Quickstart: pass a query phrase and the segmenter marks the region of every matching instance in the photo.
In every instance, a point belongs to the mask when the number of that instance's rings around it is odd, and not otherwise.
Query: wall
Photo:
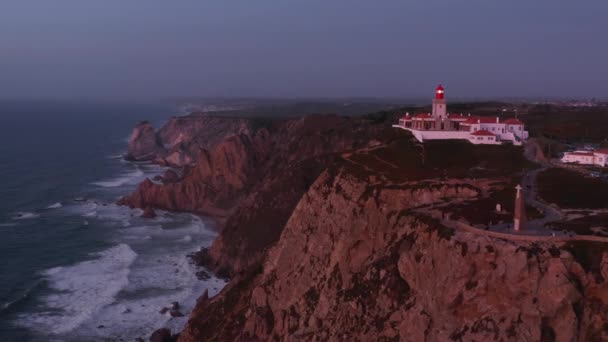
[[[571,163],[577,163],[586,165],[590,165],[594,164],[594,161],[595,157],[593,156],[582,156],[569,154],[565,154],[563,158],[562,157],[562,162]]]
[[[414,130],[397,125],[393,125],[393,127],[402,129],[410,131],[419,142],[423,142],[426,140],[438,140],[461,139],[468,140],[470,133],[467,131],[426,131]]]

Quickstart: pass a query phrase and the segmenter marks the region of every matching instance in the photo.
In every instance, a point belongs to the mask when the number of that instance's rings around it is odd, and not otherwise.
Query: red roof
[[[462,122],[465,124],[477,124],[478,122],[480,123],[489,124],[496,123],[496,117],[482,117],[470,116],[472,117],[468,117],[466,121]]]
[[[608,154],[608,148],[603,148],[605,149],[599,149],[594,151],[595,153],[604,154]]]
[[[504,121],[505,124],[514,125],[523,125],[523,122],[515,118],[511,118]]]
[[[431,119],[434,117],[429,113],[420,113],[422,114],[417,114],[415,117],[415,118],[420,119]]]
[[[591,152],[566,152],[567,155],[582,156],[593,156],[595,155]]]
[[[400,119],[405,120],[411,121],[412,119],[412,117],[408,115],[405,115]]]
[[[443,89],[442,84],[439,84],[437,88],[435,89],[438,90],[444,90],[444,87]]]
[[[462,114],[454,114],[450,113],[449,115],[449,119],[455,121],[465,121],[469,119],[471,117],[465,116],[461,113]]]
[[[471,134],[471,135],[478,136],[495,136],[494,134],[486,130],[478,130],[480,131],[476,131],[472,133]]]

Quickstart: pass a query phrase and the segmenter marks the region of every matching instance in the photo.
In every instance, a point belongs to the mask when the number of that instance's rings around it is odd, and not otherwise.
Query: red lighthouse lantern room
[[[436,89],[436,94],[435,98],[438,99],[444,99],[444,89],[440,83]]]

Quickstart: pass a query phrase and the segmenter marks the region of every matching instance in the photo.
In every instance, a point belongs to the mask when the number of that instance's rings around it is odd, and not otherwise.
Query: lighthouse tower
[[[432,115],[437,119],[447,119],[447,113],[446,102],[444,98],[444,90],[441,84],[436,88],[435,97],[433,100],[432,109]]]

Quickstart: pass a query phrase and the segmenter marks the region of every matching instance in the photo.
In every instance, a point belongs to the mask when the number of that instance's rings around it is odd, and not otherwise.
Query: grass
[[[503,187],[490,193],[488,197],[451,206],[445,209],[445,212],[451,213],[451,219],[457,220],[462,218],[473,224],[481,224],[486,225],[490,223],[495,224],[502,222],[508,222],[512,221],[513,217],[515,197],[515,192],[516,178],[501,185]],[[542,214],[532,206],[526,206],[526,217],[530,220],[542,217]],[[495,211],[497,203],[500,203],[503,212],[499,213]]]
[[[600,106],[588,108],[582,108],[552,105],[536,105],[529,109],[527,114],[522,117],[528,129],[537,136],[542,136],[560,141],[579,142],[599,142],[608,140],[608,132],[605,128],[608,123],[608,106]]]
[[[597,209],[608,207],[608,183],[597,178],[586,177],[577,172],[559,168],[552,168],[543,172],[538,175],[539,196],[549,203],[553,203],[563,208],[582,209],[582,208]]]
[[[593,215],[587,216],[567,221],[554,222],[549,225],[551,229],[573,232],[580,235],[593,235],[597,236],[608,237],[608,235],[603,233],[600,231],[592,231],[591,228],[597,227],[601,227],[608,228],[608,213],[601,213],[603,214]]]
[[[473,145],[465,141],[431,141],[421,144],[413,142],[409,134],[400,139],[396,139],[384,147],[370,151],[355,153],[349,159],[360,166],[351,168],[357,174],[371,173],[384,175],[388,179],[394,182],[412,181],[435,178],[478,178],[508,176],[519,173],[534,166],[524,158],[522,148],[513,146],[479,145]]]

